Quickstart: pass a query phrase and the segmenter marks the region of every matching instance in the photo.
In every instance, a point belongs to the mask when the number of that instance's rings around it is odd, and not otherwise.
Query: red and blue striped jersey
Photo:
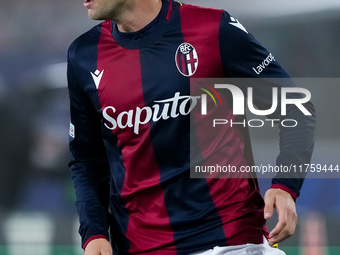
[[[205,122],[191,114],[187,102],[194,102],[190,78],[243,77],[289,77],[269,52],[258,43],[237,20],[224,11],[199,7],[168,0],[164,0],[162,8],[156,19],[143,29],[135,33],[120,33],[113,21],[104,21],[74,41],[68,52],[68,77],[71,111],[70,151],[71,155],[70,167],[77,198],[76,204],[80,220],[80,231],[83,247],[92,239],[100,237],[110,238],[115,254],[188,254],[217,246],[235,245],[249,243],[261,243],[263,236],[267,231],[263,214],[264,203],[255,178],[190,178],[190,167],[197,163],[203,165],[214,164],[239,166],[253,164],[248,131],[226,125],[217,132],[210,130]],[[312,142],[303,143],[287,135],[281,139],[287,143],[299,144],[298,155],[289,147],[279,155],[278,162],[309,162],[312,151]],[[298,196],[302,183],[301,179],[278,178],[272,183],[289,191],[294,196]],[[222,98],[225,117],[234,118],[228,103]],[[312,136],[313,127],[304,127],[304,138]],[[268,63],[262,70],[255,68],[266,59]],[[270,104],[264,96],[258,103],[266,106]],[[263,91],[262,95],[266,95],[271,92]]]

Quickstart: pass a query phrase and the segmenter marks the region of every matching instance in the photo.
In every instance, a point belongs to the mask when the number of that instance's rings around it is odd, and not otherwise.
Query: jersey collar
[[[112,21],[112,35],[114,39],[118,44],[124,48],[129,49],[140,49],[148,46],[158,40],[163,34],[166,30],[170,15],[169,13],[171,10],[172,4],[172,0],[163,0],[163,2],[161,10],[157,17],[148,25],[142,29],[136,32],[130,33],[126,33],[126,34],[119,32],[116,23]]]

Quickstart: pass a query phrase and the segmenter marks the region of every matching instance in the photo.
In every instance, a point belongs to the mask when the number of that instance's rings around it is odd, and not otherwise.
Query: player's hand
[[[269,245],[271,246],[286,239],[294,234],[297,222],[297,217],[295,203],[293,199],[289,193],[283,190],[279,189],[269,189],[266,193],[264,198],[265,202],[264,214],[264,218],[268,219],[272,217],[274,208],[277,210],[278,216],[278,222],[274,229],[270,232],[269,237],[270,238]]]
[[[85,254],[83,255],[112,255],[113,252],[112,249],[111,245],[108,240],[107,240],[103,238],[98,238],[100,239],[95,239],[89,242],[86,247],[85,250]]]

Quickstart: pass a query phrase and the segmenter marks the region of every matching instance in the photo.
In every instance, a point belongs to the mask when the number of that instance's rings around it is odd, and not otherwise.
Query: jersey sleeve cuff
[[[103,238],[107,240],[109,239],[104,235],[96,235],[94,236],[93,236],[88,239],[87,239],[82,248],[85,250],[86,247],[89,243],[90,242],[93,240]]]
[[[272,189],[279,189],[283,190],[287,192],[291,195],[294,200],[295,202],[297,198],[297,194],[295,194],[292,190],[287,187],[283,185],[278,184],[274,184],[269,188]]]

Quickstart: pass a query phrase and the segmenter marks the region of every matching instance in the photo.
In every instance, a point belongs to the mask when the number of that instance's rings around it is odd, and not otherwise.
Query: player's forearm
[[[275,185],[282,185],[288,188],[298,196],[304,179],[306,175],[306,171],[295,171],[299,166],[310,163],[314,147],[314,134],[316,118],[315,117],[315,111],[314,106],[310,103],[308,103],[303,106],[313,115],[309,116],[305,116],[299,109],[294,108],[287,112],[286,119],[295,119],[298,123],[296,127],[280,127],[280,153],[275,163],[280,166],[288,166],[291,171],[287,172],[281,172],[276,175],[272,183]]]
[[[88,241],[95,236],[105,237],[108,238],[108,221],[107,219],[109,203],[109,172],[105,165],[96,164],[96,168],[93,164],[78,163],[70,164],[70,168],[77,200],[76,205],[79,216],[80,225],[79,232],[82,238],[82,246],[85,246]]]
[[[100,204],[93,201],[88,201],[86,202],[76,202],[77,209],[79,216],[80,227],[79,228],[79,233],[81,236],[81,246],[85,249],[89,242],[96,239],[103,238],[109,240],[109,235],[108,230],[109,226],[107,218],[108,211]]]

